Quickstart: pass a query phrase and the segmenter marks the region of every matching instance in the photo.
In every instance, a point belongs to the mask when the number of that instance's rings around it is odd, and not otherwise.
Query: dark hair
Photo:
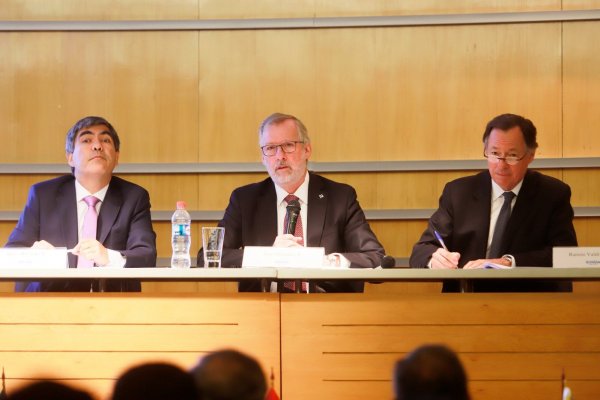
[[[530,150],[536,150],[539,144],[536,142],[537,130],[532,121],[521,116],[507,113],[508,114],[502,114],[495,117],[487,124],[483,137],[484,147],[487,147],[487,142],[492,130],[495,129],[499,129],[505,131],[518,126],[521,130],[527,147]]]
[[[267,389],[266,380],[261,367],[255,359],[236,350],[221,350],[210,354],[202,358],[198,364],[191,371],[198,389],[199,399],[204,400],[264,400]]]
[[[73,153],[75,145],[75,141],[77,138],[77,133],[81,130],[92,126],[99,125],[103,125],[108,128],[108,132],[114,144],[115,149],[117,152],[120,151],[120,140],[118,135],[116,131],[112,125],[105,119],[101,117],[93,116],[88,116],[81,119],[74,124],[70,129],[67,134],[65,147],[66,153]]]
[[[7,396],[9,400],[92,400],[91,394],[54,381],[47,381],[45,380],[32,383],[16,391],[11,395]]]
[[[397,400],[469,400],[470,398],[467,387],[467,377],[464,369],[456,354],[448,348],[442,345],[426,345],[418,348],[396,363],[394,371],[394,387]]]
[[[197,391],[192,376],[182,369],[174,365],[166,363],[146,363],[131,368],[121,375],[114,386],[112,400],[197,400]]]

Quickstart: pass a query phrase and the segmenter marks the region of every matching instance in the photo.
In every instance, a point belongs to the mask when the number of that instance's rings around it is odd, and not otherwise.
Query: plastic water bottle
[[[191,237],[190,229],[191,221],[190,215],[186,209],[186,203],[183,201],[177,201],[176,208],[177,208],[172,217],[172,249],[171,268],[190,268],[191,262],[189,251],[190,251]]]

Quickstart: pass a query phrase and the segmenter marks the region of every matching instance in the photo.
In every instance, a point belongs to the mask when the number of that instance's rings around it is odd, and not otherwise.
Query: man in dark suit
[[[73,174],[34,184],[30,191],[26,205],[15,228],[9,237],[6,247],[28,247],[41,248],[66,247],[73,250],[69,257],[69,268],[89,266],[132,267],[154,267],[156,263],[156,237],[151,223],[149,193],[140,186],[111,175],[118,162],[120,143],[117,133],[110,123],[101,117],[86,117],[79,121],[69,130],[66,140],[66,157]],[[57,280],[43,282],[17,283],[16,291],[98,291],[99,281],[81,280]],[[140,291],[140,282],[128,280],[108,280],[102,290],[108,291]],[[97,214],[95,237],[82,237],[87,212]],[[94,197],[94,206],[88,206],[86,199]]]
[[[271,246],[282,247],[305,246],[324,247],[329,264],[355,268],[372,268],[380,265],[385,251],[372,231],[358,202],[355,190],[351,187],[308,172],[307,164],[312,152],[310,139],[303,123],[294,116],[276,113],[266,118],[259,128],[259,141],[262,153],[262,161],[271,177],[263,181],[238,188],[232,192],[229,204],[219,225],[225,229],[222,263],[224,267],[241,266],[244,246]],[[288,195],[296,195],[301,206],[298,233],[286,235],[283,228]],[[352,281],[317,282],[317,290],[329,292],[347,292],[362,291],[364,283]],[[260,291],[259,282],[241,282],[240,291]],[[198,256],[198,263],[202,265],[202,252]]]
[[[552,246],[578,246],[573,223],[574,214],[570,201],[571,192],[569,186],[556,179],[528,169],[528,165],[533,161],[537,147],[535,127],[531,121],[515,114],[502,114],[489,121],[483,136],[484,154],[488,161],[488,170],[473,176],[458,179],[447,184],[439,201],[439,208],[431,217],[427,228],[418,242],[414,245],[410,260],[410,267],[444,269],[463,268],[467,269],[482,268],[489,262],[509,266],[529,266],[552,267]],[[474,291],[571,291],[571,283],[562,281],[526,280],[486,281],[474,281]],[[457,291],[457,282],[444,282],[444,291]],[[433,234],[436,229],[447,247],[443,247]]]

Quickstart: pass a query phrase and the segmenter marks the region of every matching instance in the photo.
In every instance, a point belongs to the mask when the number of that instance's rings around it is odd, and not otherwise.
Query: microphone
[[[381,267],[384,268],[394,268],[395,266],[395,258],[389,255],[385,255],[382,260],[381,263]]]
[[[294,234],[298,218],[300,214],[301,209],[300,204],[298,200],[291,200],[286,207],[286,213],[287,223],[284,230],[284,234]]]

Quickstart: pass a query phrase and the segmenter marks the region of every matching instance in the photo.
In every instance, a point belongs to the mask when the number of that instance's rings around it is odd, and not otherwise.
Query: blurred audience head
[[[470,398],[467,387],[467,377],[464,369],[457,355],[450,349],[442,345],[426,345],[418,348],[396,363],[393,377],[396,400],[469,400]]]
[[[197,400],[197,392],[191,375],[182,369],[174,365],[166,363],[147,363],[130,368],[119,377],[114,387],[113,391],[112,400]]]
[[[201,359],[197,366],[192,369],[191,373],[194,377],[200,400],[264,400],[267,389],[266,379],[262,369],[255,359],[236,350],[220,350],[207,355]]]
[[[67,385],[53,381],[48,381],[44,380],[35,382],[21,388],[13,393],[8,395],[8,400],[93,400],[92,396],[88,393],[79,389],[76,389]]]

